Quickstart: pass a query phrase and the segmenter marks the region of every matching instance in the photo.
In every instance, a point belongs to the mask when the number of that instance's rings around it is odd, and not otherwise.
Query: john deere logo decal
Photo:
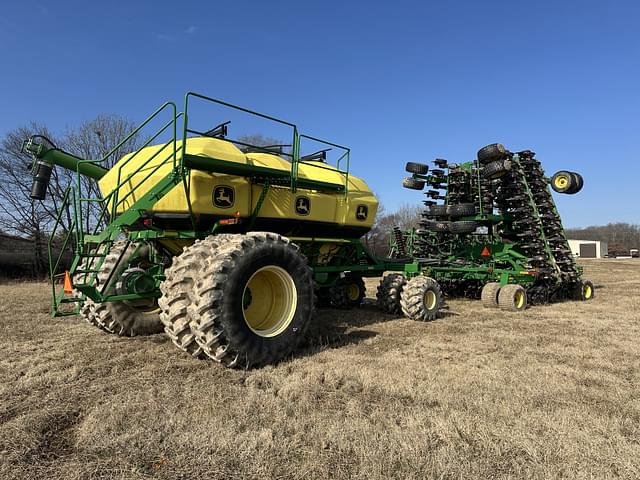
[[[295,209],[295,210],[298,215],[309,215],[310,213],[310,200],[308,197],[300,196],[296,198]]]
[[[356,219],[363,221],[367,219],[368,213],[368,207],[365,205],[358,205],[358,206],[356,210]]]
[[[234,202],[234,190],[231,186],[219,185],[221,186],[216,186],[213,192],[213,203],[216,207],[221,208],[229,208],[233,206]]]

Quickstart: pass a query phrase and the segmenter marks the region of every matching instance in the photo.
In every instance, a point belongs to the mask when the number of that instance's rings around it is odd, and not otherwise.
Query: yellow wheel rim
[[[591,285],[585,285],[584,288],[584,298],[587,300],[591,298],[593,293],[593,289],[592,289]]]
[[[356,284],[351,284],[347,286],[347,295],[350,301],[356,301],[359,299],[360,295],[360,289],[358,285]]]
[[[557,177],[556,177],[554,181],[554,184],[556,187],[561,189],[566,188],[569,183],[569,179],[565,175],[561,175]]]
[[[253,332],[262,337],[273,337],[279,335],[289,326],[293,319],[297,308],[297,291],[294,280],[287,271],[277,266],[266,266],[256,271],[247,282],[243,292],[243,314],[246,324]]]
[[[515,308],[519,310],[523,308],[524,308],[525,304],[526,296],[525,292],[519,290],[515,293],[514,298],[514,302]]]
[[[427,310],[431,311],[432,310],[436,307],[437,303],[437,295],[432,290],[428,290],[424,295],[423,301],[425,306]]]

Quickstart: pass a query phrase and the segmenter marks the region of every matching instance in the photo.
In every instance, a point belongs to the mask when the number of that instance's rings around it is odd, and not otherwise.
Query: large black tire
[[[233,237],[225,234],[218,234],[196,242],[187,248],[179,255],[173,257],[171,266],[165,270],[165,278],[160,287],[162,294],[158,301],[161,308],[160,319],[164,327],[165,332],[177,347],[195,357],[201,357],[203,353],[193,332],[192,321],[189,315],[189,307],[194,301],[194,287],[203,265],[211,258],[215,256],[218,249]]]
[[[409,280],[403,289],[401,295],[401,308],[404,315],[409,319],[423,321],[427,321],[436,319],[443,302],[443,298],[441,289],[437,281],[432,278],[422,276],[418,276]]]
[[[477,158],[482,164],[486,164],[498,158],[505,156],[507,152],[506,148],[502,144],[498,143],[493,143],[495,144],[490,144],[483,147],[477,152]]]
[[[412,162],[407,162],[406,165],[405,170],[410,173],[416,173],[414,174],[424,175],[428,173],[429,167],[428,165],[420,163]]]
[[[252,232],[245,235],[236,235],[204,263],[194,289],[194,300],[189,308],[189,314],[200,346],[208,357],[229,367],[248,368],[277,362],[292,353],[304,338],[312,318],[314,307],[314,284],[312,272],[297,246],[284,237],[272,233]]]
[[[101,325],[96,316],[97,304],[90,298],[86,297],[82,303],[79,310],[79,315],[89,324],[96,327],[105,332],[112,333],[107,330]],[[93,264],[97,264],[100,259],[96,257],[87,257],[82,260],[76,270],[89,270],[93,268]],[[80,272],[73,275],[72,284],[84,284],[92,281],[92,273],[80,273]],[[82,293],[74,289],[73,294],[74,297],[81,297]],[[99,250],[92,250],[91,253],[94,254]]]
[[[500,283],[496,282],[491,282],[484,285],[481,292],[481,299],[482,305],[486,308],[498,308],[498,295],[501,288]]]
[[[511,168],[512,165],[510,160],[498,160],[486,164],[482,170],[482,175],[487,178],[493,180],[501,177],[507,173]]]
[[[366,295],[366,288],[362,277],[352,275],[348,275],[336,281],[336,284],[329,289],[329,296],[330,304],[333,308],[344,309],[351,309],[359,306]]]
[[[404,275],[396,273],[392,273],[385,276],[381,281],[378,287],[376,296],[377,298],[377,305],[383,312],[391,314],[397,314],[401,313],[401,306],[400,304],[402,291],[407,282],[407,281]]]
[[[526,291],[522,286],[515,284],[507,284],[501,288],[498,294],[498,305],[500,309],[505,310],[519,312],[524,311],[527,307],[527,295]]]
[[[474,221],[453,221],[455,222],[450,222],[449,227],[449,232],[457,234],[465,234],[472,233],[478,228],[478,223]]]
[[[423,190],[423,189],[425,185],[425,181],[423,180],[416,179],[412,177],[406,177],[405,179],[404,177],[402,184],[404,188],[406,188],[416,190]]]
[[[147,335],[159,333],[164,329],[159,317],[159,310],[156,299],[145,299],[145,300],[129,302],[125,301],[118,301],[95,304],[95,317],[97,321],[106,331],[123,336]],[[136,244],[120,241],[113,244],[101,267],[96,279],[96,288],[107,293],[111,291],[122,273],[128,266],[128,260],[135,250]],[[105,285],[108,280],[110,285]]]
[[[447,214],[452,217],[467,216],[476,215],[476,208],[474,203],[461,203],[459,204],[453,204],[447,206]]]

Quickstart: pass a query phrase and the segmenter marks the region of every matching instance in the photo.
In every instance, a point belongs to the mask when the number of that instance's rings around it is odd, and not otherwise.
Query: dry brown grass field
[[[0,478],[80,478],[212,478],[299,479],[548,478],[640,478],[640,260],[585,261],[586,276],[596,282],[597,298],[591,303],[570,302],[530,308],[522,315],[483,309],[478,301],[450,300],[448,314],[435,322],[421,323],[379,313],[372,304],[377,280],[368,282],[369,302],[356,311],[319,310],[314,333],[307,347],[291,359],[276,366],[249,371],[228,370],[179,352],[163,335],[125,339],[105,334],[76,317],[49,318],[49,290],[45,284],[0,285]]]

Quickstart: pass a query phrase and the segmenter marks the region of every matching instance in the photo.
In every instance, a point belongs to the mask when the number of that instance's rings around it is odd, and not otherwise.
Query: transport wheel
[[[486,164],[497,158],[503,157],[506,153],[506,149],[503,144],[497,143],[493,143],[495,144],[490,144],[483,147],[477,152],[477,158],[481,163]]]
[[[551,186],[553,190],[559,193],[569,194],[576,193],[572,191],[576,188],[576,179],[571,172],[567,171],[557,171],[552,177],[550,181]]]
[[[459,203],[461,204],[447,205],[446,209],[447,215],[454,217],[475,215],[476,211],[475,204],[471,203]]]
[[[354,308],[359,306],[366,295],[366,290],[364,282],[361,277],[353,275],[347,275],[339,280],[334,286],[329,288],[330,303],[333,308],[346,309]]]
[[[277,362],[293,352],[305,336],[312,318],[314,303],[314,284],[312,271],[297,246],[284,237],[273,233],[251,232],[245,235],[233,236],[203,264],[193,290],[193,300],[188,310],[196,336],[196,340],[208,357],[229,367],[246,368]]]
[[[579,282],[575,289],[574,294],[574,299],[584,301],[588,301],[592,300],[595,296],[595,290],[594,286],[592,282],[588,280],[583,281]]]
[[[582,190],[584,183],[583,177],[579,174],[575,172],[570,172],[575,184],[575,188],[572,190],[571,194],[574,194],[579,192]]]
[[[165,270],[165,279],[160,286],[162,294],[158,301],[161,308],[160,319],[164,327],[164,331],[178,348],[196,357],[201,357],[203,352],[196,340],[188,310],[193,301],[194,286],[200,271],[211,257],[217,255],[215,251],[235,236],[224,234],[218,234],[196,242],[187,248],[179,255],[173,257],[171,266]]]
[[[377,305],[383,312],[391,314],[397,314],[401,313],[401,306],[400,304],[402,291],[407,282],[407,281],[403,274],[393,273],[385,276],[381,281],[377,289],[376,298],[377,296]]]
[[[481,292],[481,299],[482,305],[486,308],[498,308],[498,296],[500,289],[500,283],[496,282],[491,282],[484,285]]]
[[[524,311],[527,306],[527,295],[525,290],[522,286],[515,284],[507,284],[501,288],[498,294],[498,305],[500,309],[512,311]]]
[[[159,317],[159,307],[155,298],[132,301],[119,301],[100,303],[96,303],[95,317],[102,327],[109,332],[124,336],[146,335],[159,333],[164,329]],[[136,249],[136,244],[120,241],[114,243],[104,260],[100,271],[97,275],[96,288],[109,292],[127,268],[129,259]],[[107,281],[110,283],[104,288]]]
[[[404,315],[408,318],[414,320],[426,321],[436,319],[443,302],[443,298],[441,289],[436,280],[432,278],[424,276],[418,276],[409,280],[401,292],[401,308]]]
[[[498,160],[486,164],[482,170],[482,175],[487,178],[493,180],[501,177],[507,173],[511,168],[511,161],[507,160]]]
[[[427,174],[428,170],[429,170],[429,166],[425,164],[412,162],[407,162],[406,165],[405,170],[410,173],[420,174],[422,175]]]
[[[465,234],[472,233],[478,228],[478,223],[474,221],[457,221],[449,223],[449,232],[459,234]]]

